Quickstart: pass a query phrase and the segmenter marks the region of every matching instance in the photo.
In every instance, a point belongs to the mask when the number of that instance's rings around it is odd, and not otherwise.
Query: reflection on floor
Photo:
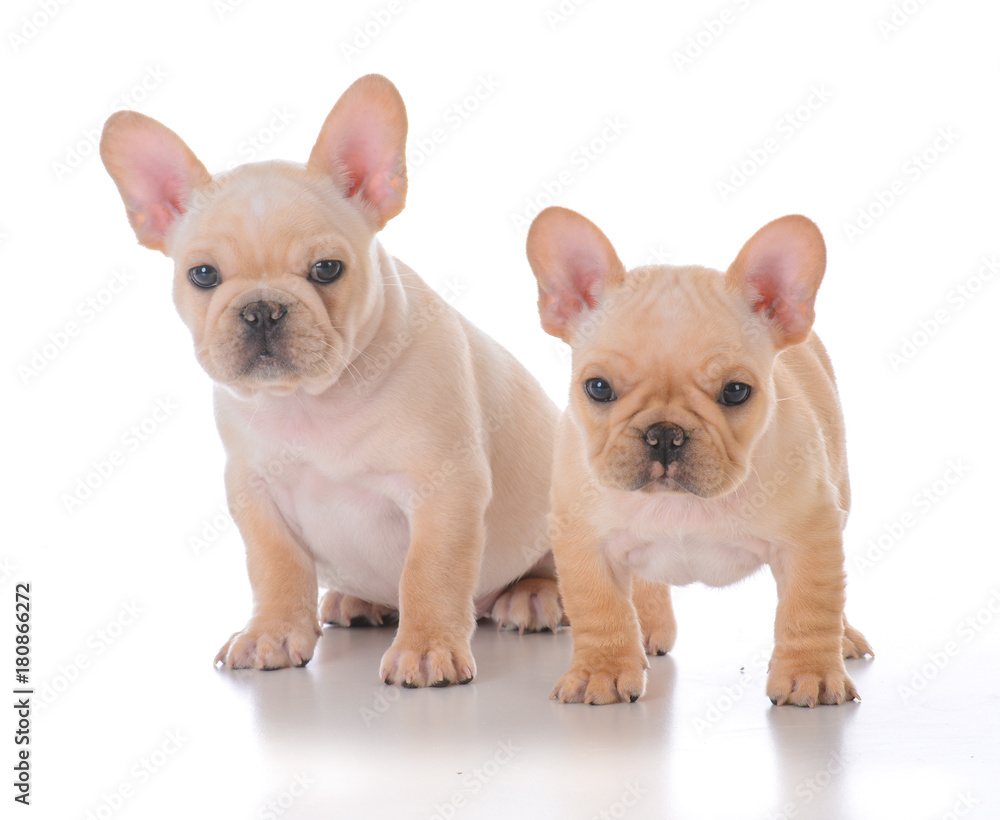
[[[379,659],[393,638],[393,628],[327,628],[308,667],[270,672],[214,670],[209,661],[225,629],[212,630],[195,616],[176,623],[177,631],[157,636],[155,624],[142,622],[75,672],[67,662],[39,717],[36,797],[48,816],[98,818],[208,817],[259,818],[623,818],[935,818],[998,815],[1000,756],[1000,663],[991,631],[942,665],[932,656],[910,669],[909,654],[892,652],[892,624],[863,626],[880,654],[875,660],[848,662],[865,702],[812,709],[772,707],[764,694],[767,655],[767,601],[729,630],[707,617],[684,619],[719,593],[699,591],[678,605],[682,634],[672,655],[652,659],[647,694],[635,704],[601,707],[555,704],[547,695],[571,658],[572,631],[519,636],[482,624],[473,641],[479,671],[473,684],[442,689],[408,690],[381,685],[377,678]],[[737,596],[766,599],[765,586],[735,592]],[[61,772],[46,782],[45,770]]]

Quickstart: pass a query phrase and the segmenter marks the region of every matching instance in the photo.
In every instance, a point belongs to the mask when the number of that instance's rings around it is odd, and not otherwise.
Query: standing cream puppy
[[[564,605],[574,635],[572,668],[558,682],[552,695],[562,702],[608,703],[635,700],[644,692],[648,654],[663,654],[673,646],[676,630],[668,586],[701,582],[715,586],[729,585],[768,564],[776,580],[779,600],[767,693],[776,704],[840,703],[858,696],[842,659],[872,653],[867,641],[846,622],[842,536],[850,503],[843,423],[831,364],[812,330],[814,301],[825,269],[825,245],[817,227],[803,216],[788,216],[768,224],[748,241],[725,274],[700,267],[650,266],[626,272],[609,241],[593,223],[565,208],[549,208],[537,216],[529,232],[526,251],[539,285],[539,308],[544,329],[572,345],[571,397],[558,431],[553,477],[552,538]]]
[[[557,411],[534,379],[503,349],[442,301],[414,272],[382,250],[377,232],[404,207],[406,116],[401,97],[388,79],[373,74],[357,80],[332,108],[306,165],[277,161],[248,164],[213,177],[175,133],[148,117],[128,111],[113,115],[105,126],[100,153],[124,200],[131,225],[142,244],[175,260],[174,302],[194,337],[196,358],[215,382],[216,421],[228,456],[225,479],[230,510],[245,542],[254,607],[248,624],[225,643],[216,660],[230,667],[274,668],[307,663],[314,651],[320,620],[345,625],[361,619],[377,623],[398,611],[399,629],[380,666],[382,680],[411,687],[469,682],[476,670],[469,643],[478,616],[488,615],[524,631],[557,626],[561,616],[546,534],[547,492]],[[316,613],[319,584],[328,590]],[[441,227],[442,248],[447,250],[447,226]]]

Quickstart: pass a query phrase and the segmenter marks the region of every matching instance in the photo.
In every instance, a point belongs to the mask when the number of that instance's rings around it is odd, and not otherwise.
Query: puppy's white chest
[[[640,575],[653,580],[679,586],[699,582],[712,586],[727,586],[751,574],[764,564],[768,544],[742,531],[731,518],[708,507],[699,499],[669,497],[664,499],[654,498],[634,511],[628,527],[609,541],[608,548]]]
[[[762,559],[753,552],[740,546],[725,543],[697,534],[684,533],[663,536],[659,539],[637,545],[628,551],[627,560],[633,571],[649,579],[681,586],[699,581],[710,586],[727,586],[751,574],[763,564]]]
[[[381,475],[354,476],[340,480],[328,476],[312,465],[302,463],[282,478],[269,484],[270,494],[288,527],[314,557],[321,585],[371,601],[398,607],[398,584],[410,539],[410,523],[395,498],[407,481],[403,476]]]
[[[357,407],[351,412],[327,405],[302,403],[296,401],[258,409],[245,405],[225,406],[243,428],[241,459],[249,471],[250,494],[274,506],[285,528],[315,560],[319,584],[372,602],[398,606],[398,585],[410,540],[410,524],[402,503],[413,491],[413,479],[380,462],[377,450],[370,445],[372,408]],[[229,501],[240,505],[238,497]]]

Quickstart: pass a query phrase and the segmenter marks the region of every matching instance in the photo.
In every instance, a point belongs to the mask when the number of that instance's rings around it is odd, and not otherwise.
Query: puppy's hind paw
[[[874,651],[863,635],[856,629],[850,626],[845,619],[844,624],[844,632],[842,642],[843,658],[863,658],[866,656],[874,657]]]
[[[548,578],[528,577],[520,580],[504,591],[496,601],[491,612],[491,618],[497,623],[500,630],[507,628],[517,629],[519,633],[549,630],[555,633],[565,621],[559,595],[556,580]]]
[[[324,595],[320,605],[320,623],[331,624],[343,627],[361,626],[365,625],[380,626],[398,620],[398,612],[392,608],[368,602],[335,590],[330,590]]]
[[[648,655],[662,656],[667,654],[673,648],[676,638],[676,625],[670,626],[670,625],[656,628],[648,632],[643,627],[643,643],[645,650]]]
[[[666,584],[657,583],[635,576],[633,580],[633,601],[639,618],[644,648],[648,655],[665,655],[673,648],[677,633],[677,626],[672,607],[670,587]]]

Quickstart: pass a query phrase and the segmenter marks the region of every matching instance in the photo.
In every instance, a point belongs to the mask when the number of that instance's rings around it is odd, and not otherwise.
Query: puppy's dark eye
[[[213,288],[217,286],[221,283],[221,277],[217,269],[209,265],[198,265],[188,270],[188,278],[195,286],[205,289]]]
[[[590,398],[598,402],[610,402],[616,400],[617,397],[610,382],[601,378],[591,378],[585,381],[584,386],[585,391]]]
[[[743,403],[750,397],[752,390],[751,386],[745,383],[739,382],[732,382],[725,385],[723,389],[719,400],[721,404],[728,406],[739,405]]]
[[[342,261],[333,259],[325,259],[317,262],[312,266],[309,276],[311,280],[320,284],[328,284],[334,281],[340,277],[344,268]]]

